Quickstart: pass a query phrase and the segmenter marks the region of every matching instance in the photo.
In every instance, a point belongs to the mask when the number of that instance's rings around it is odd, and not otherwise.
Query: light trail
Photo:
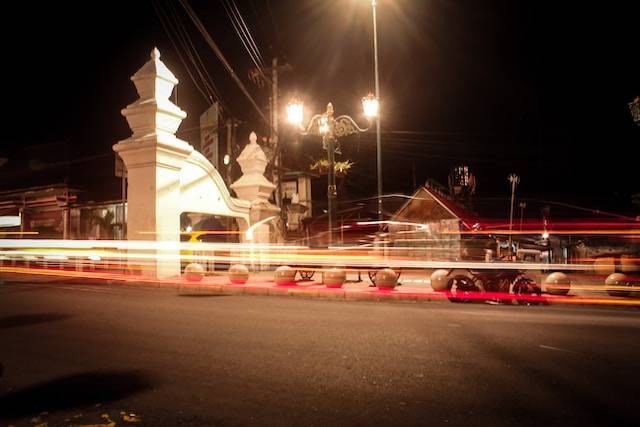
[[[175,260],[224,261],[242,263],[256,263],[299,266],[304,265],[329,267],[338,266],[357,268],[437,269],[506,270],[551,270],[574,271],[593,271],[593,264],[587,263],[568,264],[560,263],[457,261],[434,260],[430,261],[416,259],[423,253],[424,248],[403,247],[392,250],[385,248],[367,250],[357,246],[314,249],[303,246],[289,245],[218,243],[180,243],[176,242],[68,240],[7,239],[0,241],[0,256],[7,258],[33,256],[39,257],[52,256],[67,257],[70,263],[82,260],[87,260],[91,257],[114,261],[131,260],[147,261],[160,260]],[[613,267],[613,265],[599,264],[599,268]],[[401,251],[409,254],[402,256],[393,254]]]

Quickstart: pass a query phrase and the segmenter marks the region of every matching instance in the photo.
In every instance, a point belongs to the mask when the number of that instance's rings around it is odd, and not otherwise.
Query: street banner
[[[218,158],[218,131],[219,109],[218,103],[213,103],[200,117],[200,151],[212,164],[217,169],[219,169]]]

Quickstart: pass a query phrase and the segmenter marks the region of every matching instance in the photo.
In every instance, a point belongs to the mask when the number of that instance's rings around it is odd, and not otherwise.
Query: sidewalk
[[[248,281],[244,284],[231,284],[226,272],[214,272],[207,275],[200,282],[188,281],[183,278],[168,280],[161,280],[127,275],[102,273],[98,274],[48,270],[44,271],[21,269],[3,269],[0,273],[0,284],[9,283],[52,283],[71,284],[77,283],[98,285],[102,284],[134,286],[172,288],[182,293],[279,296],[357,301],[384,301],[415,302],[448,301],[447,294],[433,291],[430,285],[429,271],[404,271],[399,280],[400,285],[392,290],[380,290],[373,286],[366,272],[361,272],[359,282],[357,272],[348,272],[347,281],[342,288],[328,288],[322,284],[322,272],[316,272],[311,281],[297,280],[295,285],[280,286],[275,284],[273,271],[251,272]],[[640,299],[611,297],[601,288],[588,287],[586,291],[576,284],[567,297],[544,294],[539,301],[548,304],[611,305],[640,307]],[[478,295],[478,300],[482,301],[487,298]]]
[[[70,272],[38,271],[33,270],[28,273],[24,270],[12,269],[13,271],[0,271],[0,283],[64,283],[117,284],[133,286],[145,286],[175,288],[180,292],[199,293],[219,293],[230,294],[294,296],[298,297],[373,301],[388,300],[400,301],[435,300],[446,300],[446,295],[434,292],[428,284],[428,278],[420,278],[420,285],[401,285],[392,290],[380,290],[373,286],[366,273],[361,274],[362,281],[358,281],[358,273],[348,272],[347,281],[342,288],[328,288],[322,284],[322,272],[316,272],[312,279],[307,281],[297,278],[296,285],[279,286],[275,284],[273,271],[251,272],[248,280],[244,285],[231,284],[225,272],[209,274],[199,282],[189,281],[183,278],[170,280],[149,279],[138,276],[127,276],[112,274],[91,274],[77,275]]]

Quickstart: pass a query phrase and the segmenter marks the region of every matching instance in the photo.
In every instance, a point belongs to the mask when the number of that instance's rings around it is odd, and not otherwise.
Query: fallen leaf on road
[[[123,421],[127,422],[131,422],[135,423],[137,422],[141,422],[141,420],[140,416],[133,413],[127,414],[124,412],[119,413],[121,414]]]

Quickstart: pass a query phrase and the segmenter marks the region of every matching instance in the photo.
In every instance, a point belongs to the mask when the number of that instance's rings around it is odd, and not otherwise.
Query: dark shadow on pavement
[[[8,316],[0,318],[0,329],[7,329],[15,327],[26,326],[41,323],[43,323],[64,320],[70,318],[72,315],[57,313],[37,313],[33,314],[28,314]]]
[[[107,371],[105,372],[90,372],[62,377],[7,394],[0,398],[0,417],[15,418],[37,414],[45,411],[51,413],[61,410],[70,409],[100,403],[106,403],[122,399],[132,394],[146,390],[153,386],[149,375],[138,371]]]

